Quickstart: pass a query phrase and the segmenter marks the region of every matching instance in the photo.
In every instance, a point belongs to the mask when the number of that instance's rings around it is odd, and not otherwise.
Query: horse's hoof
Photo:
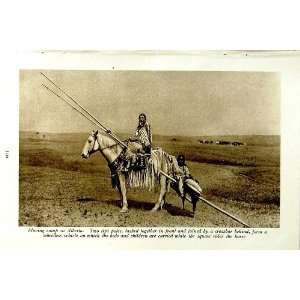
[[[121,208],[120,213],[127,213],[128,212],[128,208],[126,207],[122,207],[122,210]]]
[[[158,206],[157,208],[156,206],[152,208],[151,210],[152,214],[153,212],[157,212],[158,210]]]

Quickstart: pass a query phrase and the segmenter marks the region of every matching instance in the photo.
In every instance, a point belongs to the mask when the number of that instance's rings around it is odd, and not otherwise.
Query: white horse
[[[146,169],[139,171],[132,171],[125,172],[118,168],[119,164],[130,151],[135,151],[142,146],[134,142],[129,142],[127,149],[125,149],[109,135],[105,133],[101,133],[93,130],[89,136],[83,148],[81,156],[86,159],[92,154],[98,151],[104,156],[115,178],[114,179],[115,185],[119,191],[122,203],[122,207],[121,212],[128,212],[128,205],[126,192],[128,187],[137,187],[148,188],[149,190],[153,189],[155,184],[160,184],[160,192],[158,200],[152,210],[152,211],[156,211],[164,205],[169,182],[165,176],[160,175],[160,170],[172,176],[176,170],[177,162],[175,157],[168,154],[159,148],[151,151],[151,156],[147,165]]]

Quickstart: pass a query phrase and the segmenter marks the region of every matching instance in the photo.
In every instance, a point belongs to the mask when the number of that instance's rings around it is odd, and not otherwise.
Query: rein
[[[111,148],[119,144],[118,142],[115,143],[111,145],[106,147],[100,148],[100,144],[98,141],[99,145],[99,149],[102,153],[103,150]],[[96,140],[97,140],[97,136],[94,135],[94,142],[92,150],[95,146]],[[125,146],[123,150],[126,149]]]
[[[115,144],[102,148],[99,147],[99,150],[102,151],[106,149],[112,148],[114,146],[118,145],[118,143],[115,143]]]

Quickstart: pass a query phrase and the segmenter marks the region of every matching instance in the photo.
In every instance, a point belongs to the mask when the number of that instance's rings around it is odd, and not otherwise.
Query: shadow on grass
[[[194,217],[192,212],[188,211],[167,203],[167,204],[164,205],[164,208],[170,215],[175,216],[180,216],[193,218]],[[119,200],[100,200],[90,197],[82,197],[77,199],[78,202],[83,203],[87,202],[85,203],[95,202],[99,204],[104,204],[121,208],[121,201]],[[128,205],[129,209],[133,208],[150,212],[154,206],[154,203],[149,202],[139,201],[131,199],[128,199]]]
[[[77,199],[77,201],[81,203],[90,202],[96,202],[100,204],[104,204],[114,206],[120,208],[121,208],[121,200],[100,200],[90,197],[82,197]],[[149,211],[153,208],[154,204],[149,202],[138,201],[134,200],[128,199],[128,203],[129,209],[132,208],[144,210],[148,210]]]
[[[164,209],[166,209],[168,213],[172,215],[173,216],[180,216],[193,218],[194,217],[193,213],[184,209],[174,206],[170,204],[165,204]]]
[[[100,201],[90,197],[82,197],[80,198],[75,199],[79,202],[83,203],[88,202],[95,202]]]

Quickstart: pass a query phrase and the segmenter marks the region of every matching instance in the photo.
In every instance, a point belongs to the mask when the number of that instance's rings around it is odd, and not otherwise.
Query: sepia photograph
[[[0,79],[1,117],[0,171],[1,175],[0,243],[2,279],[1,299],[72,299],[92,298],[96,295],[102,299],[144,299],[193,299],[201,294],[202,298],[232,300],[257,297],[275,300],[298,294],[300,230],[300,117],[300,54],[297,36],[299,19],[297,5],[281,1],[271,4],[258,1],[246,6],[241,2],[203,1],[90,1],[86,2],[48,1],[21,1],[17,2],[5,1],[2,6],[2,43]]]
[[[19,208],[19,226],[44,226],[145,227],[261,227],[280,228],[280,104],[281,90],[280,73],[270,72],[205,71],[79,70],[24,70],[20,71]]]

